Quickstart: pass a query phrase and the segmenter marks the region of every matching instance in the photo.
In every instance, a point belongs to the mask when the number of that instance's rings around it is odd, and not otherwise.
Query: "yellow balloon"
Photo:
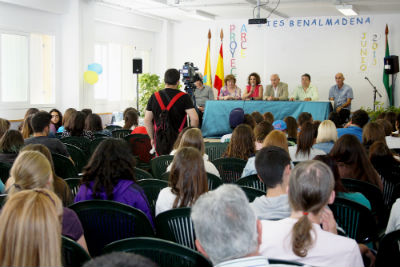
[[[94,71],[86,71],[84,74],[84,80],[88,83],[93,85],[94,84],[98,81],[98,74]]]

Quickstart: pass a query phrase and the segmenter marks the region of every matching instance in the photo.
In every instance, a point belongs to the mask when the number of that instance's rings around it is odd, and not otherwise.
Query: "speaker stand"
[[[139,73],[136,73],[137,76],[136,79],[137,80],[136,83],[137,99],[137,110],[139,113],[140,115],[139,104]]]

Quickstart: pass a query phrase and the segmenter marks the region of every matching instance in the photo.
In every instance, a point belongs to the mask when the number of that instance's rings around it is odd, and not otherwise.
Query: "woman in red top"
[[[261,100],[263,95],[263,87],[261,84],[260,76],[256,73],[251,73],[248,78],[248,85],[246,86],[246,90],[242,98],[245,100]]]

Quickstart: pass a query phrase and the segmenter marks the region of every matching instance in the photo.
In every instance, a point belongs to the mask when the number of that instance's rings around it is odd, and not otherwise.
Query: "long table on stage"
[[[275,120],[283,119],[287,116],[292,116],[296,119],[301,112],[308,112],[312,114],[314,120],[318,120],[322,121],[327,119],[332,109],[330,101],[257,101],[229,100],[225,101],[221,100],[211,100],[206,101],[205,110],[203,117],[203,121],[201,129],[204,137],[219,137],[232,131],[229,124],[229,115],[232,109],[237,108],[243,108],[245,114],[255,112],[253,111],[258,111],[262,114],[268,111],[274,115]]]

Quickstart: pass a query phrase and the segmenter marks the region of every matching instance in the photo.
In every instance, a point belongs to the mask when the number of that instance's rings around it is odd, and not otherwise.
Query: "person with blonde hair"
[[[209,155],[205,154],[205,149],[204,140],[200,129],[196,128],[190,128],[185,131],[181,138],[178,146],[176,150],[174,150],[169,154],[171,155],[175,155],[176,151],[181,148],[186,147],[192,147],[197,149],[201,154],[203,158],[206,172],[217,176],[220,177],[219,171],[217,169],[213,163],[208,160],[208,156]],[[170,171],[172,166],[172,162],[167,168],[167,171]]]
[[[37,151],[22,151],[15,161],[10,171],[10,177],[7,182],[8,198],[18,192],[26,190],[38,188],[47,189],[53,191],[53,177],[51,164],[43,154]],[[87,251],[88,251],[83,231],[83,228],[76,213],[70,209],[65,207],[63,208],[62,229],[62,234],[72,239],[77,242]]]
[[[73,204],[73,197],[71,193],[71,189],[65,181],[65,180],[60,177],[56,175],[53,162],[52,155],[49,149],[45,146],[41,144],[29,144],[31,145],[27,145],[20,151],[37,151],[43,154],[48,160],[52,168],[53,182],[52,187],[53,185],[53,190],[61,200],[63,204],[64,207],[68,207],[69,205]]]
[[[276,221],[262,220],[262,240],[260,251],[262,255],[293,261],[297,261],[304,264],[315,266],[344,266],[359,267],[364,266],[359,247],[355,240],[345,237],[337,235],[335,220],[332,213],[325,205],[333,203],[335,197],[334,186],[334,179],[331,169],[324,163],[317,161],[307,161],[298,164],[291,172],[289,182],[289,187],[288,191],[290,207],[292,208],[291,217]]]
[[[318,127],[318,132],[316,142],[317,143],[313,145],[313,148],[321,150],[328,154],[337,140],[338,138],[337,133],[337,129],[334,123],[330,120],[323,120]]]
[[[193,205],[200,195],[208,191],[207,175],[204,166],[204,162],[200,153],[199,150],[193,147],[183,147],[178,149],[174,157],[169,178],[169,186],[161,190],[158,196],[155,213],[157,215],[162,212],[175,208],[188,207]]]
[[[61,266],[61,228],[62,206],[61,202],[55,194],[49,190],[45,189],[34,189],[30,190],[26,190],[13,194],[5,204],[0,215],[0,240],[1,244],[0,251],[0,266]]]
[[[272,130],[266,137],[263,142],[263,148],[271,146],[274,146],[279,147],[283,149],[287,152],[288,152],[288,142],[285,134],[281,131],[277,130]],[[256,157],[254,156],[249,158],[244,169],[243,168],[242,176],[240,177],[245,177],[250,175],[257,174],[256,166],[255,165],[255,161]]]

